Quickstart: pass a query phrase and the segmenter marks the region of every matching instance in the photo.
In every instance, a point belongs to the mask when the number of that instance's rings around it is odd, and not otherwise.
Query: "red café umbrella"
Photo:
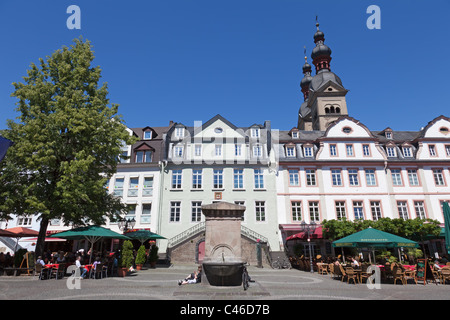
[[[0,237],[16,237],[16,235],[15,234],[5,230],[6,229],[0,229]]]
[[[11,228],[3,230],[4,231],[6,231],[12,234],[13,235],[6,235],[6,237],[13,237],[17,239],[16,244],[14,250],[15,253],[16,251],[19,239],[23,237],[34,237],[39,235],[39,232],[28,228],[20,227],[13,227],[15,228]]]

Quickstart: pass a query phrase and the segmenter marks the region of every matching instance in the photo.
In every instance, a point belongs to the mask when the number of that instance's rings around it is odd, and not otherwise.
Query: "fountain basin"
[[[240,286],[242,283],[242,275],[244,263],[241,261],[229,261],[225,262],[221,261],[203,261],[203,271],[210,285],[215,286]]]

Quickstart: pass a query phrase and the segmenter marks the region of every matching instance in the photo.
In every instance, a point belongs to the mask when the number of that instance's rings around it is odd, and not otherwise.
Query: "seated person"
[[[201,282],[201,278],[202,266],[198,266],[198,270],[193,273],[192,273],[187,277],[183,280],[178,280],[178,285],[190,284],[199,283]]]

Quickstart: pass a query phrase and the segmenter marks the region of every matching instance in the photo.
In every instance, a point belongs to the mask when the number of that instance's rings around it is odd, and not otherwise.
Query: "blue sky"
[[[62,47],[81,35],[93,43],[96,58],[93,63],[102,67],[102,80],[108,83],[111,102],[120,104],[119,112],[129,127],[164,126],[171,120],[191,125],[197,120],[206,121],[218,113],[240,127],[271,120],[274,129],[288,130],[296,126],[298,109],[303,100],[299,85],[302,78],[303,49],[306,45],[308,58],[314,46],[315,16],[319,16],[320,28],[325,34],[325,42],[332,50],[331,68],[341,79],[348,90],[347,99],[349,114],[373,130],[381,130],[389,126],[394,130],[418,130],[440,114],[450,116],[447,94],[450,83],[449,40],[450,1],[446,0],[372,0],[314,1],[292,0],[238,0],[92,1],[59,0],[33,1],[0,1],[0,27],[2,39],[0,82],[0,129],[6,128],[6,119],[16,118],[12,82],[21,81],[30,64]],[[66,26],[67,6],[77,4],[81,10],[81,30],[69,30]],[[381,30],[368,30],[366,8],[373,3],[381,8]]]

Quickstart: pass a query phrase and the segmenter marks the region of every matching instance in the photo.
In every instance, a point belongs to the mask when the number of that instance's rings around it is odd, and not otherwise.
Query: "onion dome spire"
[[[302,69],[304,76],[300,83],[301,90],[304,96],[304,100],[308,99],[309,91],[309,85],[312,79],[311,73],[312,69],[311,65],[307,62],[306,50],[306,46],[304,50],[305,58],[304,56],[305,62],[305,63],[302,68]]]
[[[316,74],[323,70],[327,70],[330,71],[331,50],[328,46],[324,44],[325,39],[324,34],[319,28],[319,24],[320,23],[316,22],[317,31],[314,35],[314,40],[316,47],[312,51],[311,57],[316,68]],[[317,22],[317,16],[316,19]]]

